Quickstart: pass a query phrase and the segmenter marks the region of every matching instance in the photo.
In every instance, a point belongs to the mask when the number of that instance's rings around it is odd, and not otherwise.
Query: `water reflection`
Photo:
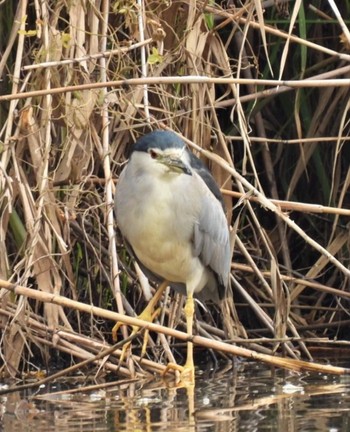
[[[77,392],[77,387],[64,391],[57,392],[57,385],[53,385],[49,388],[42,388],[34,394],[28,395],[11,394],[0,397],[0,432],[21,431],[61,431],[118,431],[125,432],[146,431],[234,431],[345,431],[350,431],[350,377],[336,377],[317,374],[300,374],[279,370],[274,370],[264,365],[252,362],[243,362],[236,366],[213,373],[206,372],[198,374],[195,390],[169,388],[160,380],[126,383],[110,383],[102,388],[92,388]]]

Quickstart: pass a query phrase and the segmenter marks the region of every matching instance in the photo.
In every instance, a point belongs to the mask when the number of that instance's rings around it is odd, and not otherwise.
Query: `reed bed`
[[[111,330],[115,318],[129,324],[142,324],[135,318],[152,295],[153,283],[144,279],[133,258],[128,255],[116,225],[113,209],[113,195],[134,140],[153,129],[170,129],[181,135],[191,149],[205,161],[222,189],[232,234],[233,251],[231,280],[234,303],[229,310],[236,329],[228,342],[223,318],[215,305],[197,304],[195,332],[198,344],[213,350],[217,358],[233,355],[257,358],[290,369],[308,369],[316,352],[339,355],[349,352],[349,279],[350,153],[349,149],[350,35],[348,28],[349,5],[319,0],[308,6],[304,2],[172,0],[164,1],[139,0],[5,1],[0,2],[1,35],[0,80],[0,349],[3,374],[14,377],[33,370],[50,370],[84,360],[83,369],[94,364],[98,371],[108,371],[125,376],[139,376],[164,370],[163,364],[181,357],[183,350],[178,338],[184,340],[183,297],[168,290],[156,324],[148,326],[152,336],[144,359],[139,358],[142,333],[132,343],[132,353],[119,365],[120,347],[131,332],[123,326],[119,345],[112,350]],[[198,359],[208,359],[208,350],[197,350]],[[332,372],[318,364],[316,370]]]

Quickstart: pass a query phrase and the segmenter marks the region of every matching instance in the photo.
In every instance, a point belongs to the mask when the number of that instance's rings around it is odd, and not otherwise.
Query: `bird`
[[[157,282],[164,281],[140,317],[149,321],[153,320],[155,305],[168,285],[187,296],[184,309],[189,340],[187,344],[187,356],[184,366],[167,365],[170,368],[179,369],[181,382],[194,383],[195,377],[195,369],[193,355],[193,345],[190,340],[193,333],[194,299],[219,301],[225,297],[229,284],[231,261],[230,234],[222,195],[214,178],[201,160],[188,150],[183,139],[173,131],[163,130],[154,130],[138,139],[132,148],[129,160],[120,175],[115,193],[115,209],[117,224],[125,242],[148,278]],[[114,336],[122,323],[117,323],[112,332]]]

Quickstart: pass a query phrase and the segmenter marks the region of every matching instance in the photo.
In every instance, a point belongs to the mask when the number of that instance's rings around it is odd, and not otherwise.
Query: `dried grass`
[[[257,1],[221,7],[204,1],[113,1],[40,2],[39,6],[20,0],[16,11],[11,1],[0,5],[2,56],[0,60],[1,83],[0,134],[0,280],[35,289],[44,294],[65,297],[131,315],[143,308],[147,281],[140,290],[133,263],[127,255],[116,229],[112,206],[115,184],[134,139],[153,128],[169,128],[180,134],[191,148],[206,161],[223,190],[235,241],[232,284],[242,331],[248,339],[234,342],[248,344],[262,355],[284,354],[288,357],[311,359],[309,339],[334,346],[336,340],[349,338],[346,330],[349,290],[349,207],[350,157],[347,142],[349,138],[349,38],[343,18],[333,2],[321,2],[306,11],[302,2],[295,2],[289,19],[282,19],[274,6]],[[55,349],[79,358],[88,358],[110,342],[111,321],[101,322],[96,317],[63,304],[48,303],[13,294],[4,288],[0,292],[1,356],[5,371],[13,376],[33,366],[45,365]],[[153,349],[148,352],[149,359],[140,364],[133,356],[120,372],[129,375],[150,369],[165,356],[171,358],[172,337],[154,335]],[[222,320],[214,306],[197,310],[198,334],[219,342],[224,339]],[[161,324],[182,328],[181,298],[173,295],[165,297]],[[117,352],[103,367],[117,370]],[[62,332],[74,334],[77,339],[67,340]]]

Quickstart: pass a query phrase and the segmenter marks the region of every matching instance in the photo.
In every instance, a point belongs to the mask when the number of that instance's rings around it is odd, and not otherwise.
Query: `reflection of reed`
[[[176,430],[194,432],[196,423],[195,416],[195,392],[193,386],[185,388],[167,387],[163,381],[122,380],[114,382],[78,387],[66,390],[34,396],[37,404],[46,402],[46,410],[51,409],[50,405],[55,407],[59,406],[61,410],[65,411],[66,427],[76,422],[75,417],[77,413],[82,413],[86,410],[89,414],[89,420],[93,419],[94,424],[98,424],[103,418],[108,418],[109,422],[113,424],[114,430],[123,431],[133,431],[138,430],[149,431],[162,427],[166,428],[169,423],[177,425]],[[105,403],[105,411],[101,410],[101,405]]]
[[[278,404],[283,401],[292,400],[295,402],[296,400],[303,401],[308,400],[312,397],[326,394],[329,395],[339,394],[344,392],[348,392],[349,389],[344,385],[340,384],[328,384],[330,385],[307,386],[307,391],[304,390],[293,393],[283,393],[275,395],[260,397],[253,397],[241,405],[223,408],[211,409],[203,409],[195,413],[198,418],[208,418],[219,417],[228,418],[235,413],[243,411],[257,410],[258,408],[267,407],[273,404]]]
[[[37,432],[57,431],[62,429],[66,432],[79,430],[90,431],[112,431],[129,432],[137,430],[148,432],[161,430],[194,432],[200,430],[219,432],[266,430],[294,431],[305,430],[329,431],[329,425],[336,420],[343,421],[350,417],[350,393],[346,378],[332,378],[332,382],[328,383],[323,375],[317,376],[299,375],[282,371],[276,371],[255,362],[230,364],[216,373],[205,370],[198,374],[195,387],[181,388],[169,388],[162,379],[134,380],[129,379],[85,385],[85,377],[76,377],[73,382],[62,381],[55,384],[59,391],[29,396],[24,401],[18,393],[10,394],[3,406],[4,413],[2,420],[3,431],[8,432],[21,429],[22,422],[30,422],[31,428]],[[69,389],[59,388],[70,385]]]

